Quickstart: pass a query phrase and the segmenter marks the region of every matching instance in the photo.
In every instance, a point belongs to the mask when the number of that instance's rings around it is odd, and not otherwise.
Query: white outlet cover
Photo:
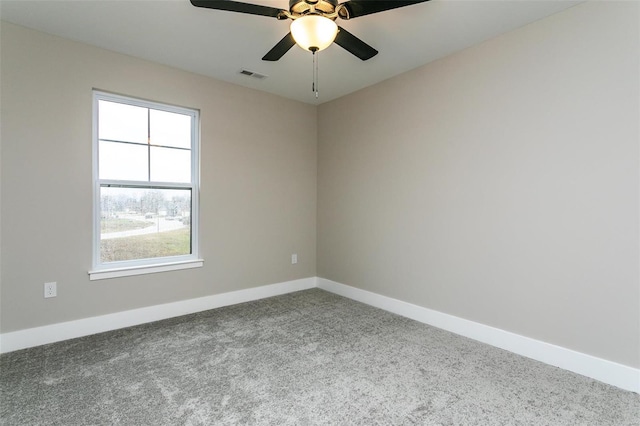
[[[293,264],[297,264],[298,258],[297,259],[297,254],[292,254],[291,259],[291,263]]]
[[[57,295],[57,283],[55,282],[44,283],[44,297],[47,298],[56,297]]]

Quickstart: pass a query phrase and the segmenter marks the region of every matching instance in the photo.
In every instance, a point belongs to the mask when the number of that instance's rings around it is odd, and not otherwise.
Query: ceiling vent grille
[[[240,72],[240,74],[258,79],[263,79],[267,78],[267,76],[262,74],[257,73],[249,70],[243,69]]]

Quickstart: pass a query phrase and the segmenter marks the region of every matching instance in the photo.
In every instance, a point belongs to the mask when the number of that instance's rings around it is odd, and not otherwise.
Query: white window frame
[[[92,268],[89,272],[90,280],[95,280],[169,271],[183,269],[201,267],[204,261],[198,257],[199,197],[199,110],[181,107],[155,102],[94,90],[93,95],[93,236]],[[169,182],[112,180],[99,178],[98,102],[102,100],[191,116],[192,121],[191,148],[191,182],[183,184]],[[191,254],[156,258],[102,263],[100,259],[100,225],[101,215],[100,188],[105,185],[157,189],[191,189]]]

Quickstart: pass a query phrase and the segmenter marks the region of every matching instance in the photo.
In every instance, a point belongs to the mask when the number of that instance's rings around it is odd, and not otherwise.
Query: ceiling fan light
[[[299,46],[306,50],[313,51],[319,51],[324,49],[333,43],[338,31],[338,25],[332,20],[323,16],[317,15],[308,15],[296,19],[292,22],[290,27],[291,33],[294,39]]]

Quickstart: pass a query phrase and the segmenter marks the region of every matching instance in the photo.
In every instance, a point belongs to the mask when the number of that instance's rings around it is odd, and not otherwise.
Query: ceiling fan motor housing
[[[313,9],[316,11],[324,13],[333,13],[335,9],[338,5],[338,0],[289,0],[289,9],[290,13],[295,14],[304,14]]]

